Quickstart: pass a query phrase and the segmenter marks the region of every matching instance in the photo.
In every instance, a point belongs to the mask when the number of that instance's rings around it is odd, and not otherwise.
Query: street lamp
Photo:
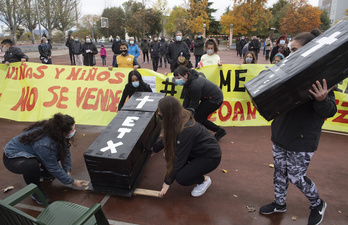
[[[206,24],[205,23],[203,24],[204,32],[203,36],[205,39],[206,35]]]
[[[233,33],[233,24],[230,24],[230,29],[229,44],[229,49],[232,49],[232,45]]]

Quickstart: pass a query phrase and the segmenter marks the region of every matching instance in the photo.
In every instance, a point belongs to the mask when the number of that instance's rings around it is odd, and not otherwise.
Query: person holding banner
[[[217,54],[218,50],[218,45],[215,39],[208,39],[206,43],[205,44],[205,49],[207,53],[208,54],[204,54],[201,58],[201,61],[198,63],[197,68],[198,69],[204,66],[215,65],[222,66],[222,64],[220,61],[220,56]]]
[[[5,167],[10,171],[17,174],[22,174],[26,183],[26,184],[35,183],[44,194],[48,202],[50,201],[40,185],[40,178],[47,179],[56,178],[66,185],[71,184],[80,189],[85,181],[73,179],[71,176],[71,159],[70,146],[73,141],[73,137],[76,131],[75,128],[75,121],[71,116],[58,113],[49,119],[37,122],[25,128],[23,133],[15,137],[10,141],[7,144],[4,149],[3,160]],[[37,195],[33,193],[32,198],[39,204],[43,204]],[[61,161],[61,166],[59,165],[59,161]]]
[[[164,148],[165,154],[164,154],[167,165],[167,172],[160,193],[160,197],[166,194],[170,186],[175,180],[181,185],[186,186],[197,185],[191,192],[192,197],[198,197],[203,195],[212,183],[210,177],[206,175],[217,168],[221,160],[221,150],[217,141],[210,132],[199,123],[197,124],[190,111],[184,109],[179,101],[174,96],[166,96],[159,101],[158,106],[158,117],[163,120],[162,124],[163,128],[163,139],[155,144],[153,151],[157,153]]]
[[[3,63],[4,63],[9,66],[11,62],[12,63],[15,62],[19,62],[21,61],[23,63],[29,60],[28,56],[23,53],[21,49],[17,47],[12,47],[13,43],[10,39],[6,39],[1,42],[2,52],[4,52],[4,59]]]
[[[127,98],[128,96],[129,98],[136,92],[152,92],[150,85],[144,82],[141,75],[137,70],[134,70],[130,72],[128,76],[128,83],[126,84],[124,89],[122,95],[121,99],[118,105],[118,111],[120,111],[123,106],[125,101]]]
[[[208,119],[209,115],[219,109],[223,102],[223,94],[220,88],[215,84],[199,74],[196,70],[190,70],[184,66],[179,66],[174,72],[174,76],[178,85],[182,85],[184,86],[182,91],[184,98],[183,106],[185,109],[189,109],[193,111],[195,120],[200,123],[208,129],[216,133],[214,136],[218,141],[219,140],[226,135],[226,131],[215,124]]]
[[[274,183],[275,201],[260,208],[260,213],[265,214],[269,214],[286,211],[286,198],[289,181],[297,186],[310,202],[310,206],[311,212],[308,221],[308,225],[320,224],[323,219],[327,203],[320,198],[317,188],[313,181],[306,176],[307,170],[310,162],[318,146],[322,126],[326,118],[334,116],[337,110],[336,105],[335,96],[333,92],[334,87],[328,88],[325,78],[321,82],[317,81],[312,86],[309,92],[313,99],[285,113],[281,114],[274,119],[271,126],[272,132],[274,167]],[[316,29],[311,32],[305,32],[298,35],[294,38],[291,47],[293,52],[302,47],[321,33]]]

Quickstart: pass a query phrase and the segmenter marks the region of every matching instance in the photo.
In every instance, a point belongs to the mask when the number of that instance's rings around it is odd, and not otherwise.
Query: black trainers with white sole
[[[324,214],[327,207],[327,203],[322,200],[321,199],[321,204],[316,207],[310,207],[311,211],[308,221],[308,225],[317,225],[321,223],[324,217]]]
[[[260,213],[263,214],[267,214],[265,215],[270,214],[277,213],[286,212],[286,204],[282,205],[278,205],[277,203],[273,202],[267,205],[262,206],[260,209]]]

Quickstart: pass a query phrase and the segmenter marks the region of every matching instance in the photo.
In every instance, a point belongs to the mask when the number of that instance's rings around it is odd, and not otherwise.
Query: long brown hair
[[[24,129],[24,131],[28,131],[35,128],[39,127],[41,128],[22,136],[19,141],[25,144],[29,145],[47,135],[56,142],[61,159],[65,159],[67,154],[67,148],[71,146],[69,141],[73,141],[73,138],[69,139],[69,140],[65,137],[71,132],[72,128],[75,123],[74,119],[68,115],[64,115],[60,113],[56,113],[51,119],[47,120],[40,121],[33,124]]]
[[[181,103],[173,96],[167,96],[160,100],[158,104],[158,108],[163,117],[163,122],[162,124],[163,128],[164,144],[165,154],[165,158],[167,162],[167,176],[168,180],[173,168],[174,162],[178,136],[183,130],[186,123],[191,119],[193,122],[192,127],[195,122],[193,117],[191,113],[182,107]]]

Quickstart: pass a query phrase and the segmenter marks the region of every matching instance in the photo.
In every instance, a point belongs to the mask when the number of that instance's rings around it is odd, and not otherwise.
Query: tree
[[[164,26],[168,33],[174,35],[176,31],[180,31],[184,34],[182,35],[186,35],[188,34],[190,29],[188,25],[188,13],[186,9],[182,7],[175,6],[169,16],[167,24]]]
[[[259,29],[269,29],[269,22],[272,16],[269,10],[268,11],[265,7],[266,2],[267,4],[267,0],[241,0],[234,2],[236,3],[233,8],[233,10],[226,13],[221,16],[220,24],[222,25],[224,33],[229,34],[230,24],[233,24],[233,32],[242,35],[249,35],[249,36],[258,34],[257,31]]]
[[[213,2],[208,2],[207,4],[206,11],[208,15],[208,20],[209,18],[210,24],[209,29],[207,29],[207,34],[211,34],[215,35],[220,34],[221,30],[221,27],[219,21],[216,21],[214,17],[213,18],[212,13],[214,13],[218,10],[211,8]]]
[[[272,18],[270,21],[270,27],[274,28],[279,31],[280,29],[280,23],[282,19],[283,18],[284,18],[287,11],[289,7],[289,2],[286,0],[279,0],[269,9],[272,14]]]
[[[148,9],[146,10],[145,19],[145,27],[146,33],[148,36],[151,35],[159,34],[162,30],[161,20],[162,16],[161,12],[153,10],[154,9]]]
[[[102,29],[101,32],[104,36],[107,36],[107,32],[108,33],[115,37],[117,35],[121,37],[123,40],[125,37],[125,33],[124,26],[125,28],[125,23],[126,17],[125,19],[125,14],[124,10],[120,7],[109,7],[111,8],[106,8],[103,10],[102,17],[104,17],[108,18],[109,26],[109,28],[107,29]]]
[[[282,33],[291,34],[293,35],[300,32],[309,31],[320,26],[321,22],[320,20],[321,12],[318,7],[314,7],[308,4],[308,0],[292,0],[287,11],[285,17],[281,21],[280,26],[280,30]]]
[[[18,27],[22,20],[22,16],[23,14],[22,9],[21,9],[19,0],[0,0],[0,6],[1,4],[0,11],[0,20],[8,26],[10,30],[11,35],[11,39],[15,44],[16,40],[16,34]]]
[[[48,31],[48,37],[51,38],[53,29],[57,28],[58,22],[58,18],[60,9],[58,8],[56,4],[56,0],[38,0],[39,8],[39,13],[41,25]]]
[[[210,23],[210,22],[206,9],[208,5],[208,0],[191,0],[189,1],[188,20],[188,24],[191,32],[194,34],[198,32],[202,32],[203,30],[203,24],[206,24],[206,28],[208,31]]]
[[[97,22],[100,20],[100,16],[98,15],[92,14],[88,14],[84,16],[81,19],[81,27],[82,27],[90,31],[91,32],[93,27],[97,27]]]
[[[62,36],[64,41],[66,38],[66,31],[73,27],[76,23],[76,16],[80,13],[75,11],[77,10],[76,3],[78,6],[79,2],[78,0],[57,0],[57,5],[60,10],[60,13],[58,13],[57,22],[55,26],[58,30],[62,31],[63,36]]]
[[[126,17],[125,27],[127,32],[130,36],[138,37],[142,37],[143,27],[143,25],[144,12],[142,3],[139,3],[132,0],[129,0],[129,1],[122,4]]]
[[[168,1],[166,0],[158,0],[153,4],[153,8],[155,11],[159,11],[161,14],[162,33],[162,37],[164,34],[164,25],[165,17],[169,16],[171,11],[171,10],[168,6]]]
[[[331,21],[328,14],[326,10],[322,10],[322,14],[320,15],[320,19],[321,23],[320,28],[323,32],[324,31],[330,28],[331,24]]]
[[[38,16],[36,10],[36,6],[33,0],[23,0],[22,4],[23,8],[23,18],[22,25],[23,25],[30,31],[31,35],[30,34],[31,38],[32,44],[35,44],[35,37],[34,30],[38,24]]]

